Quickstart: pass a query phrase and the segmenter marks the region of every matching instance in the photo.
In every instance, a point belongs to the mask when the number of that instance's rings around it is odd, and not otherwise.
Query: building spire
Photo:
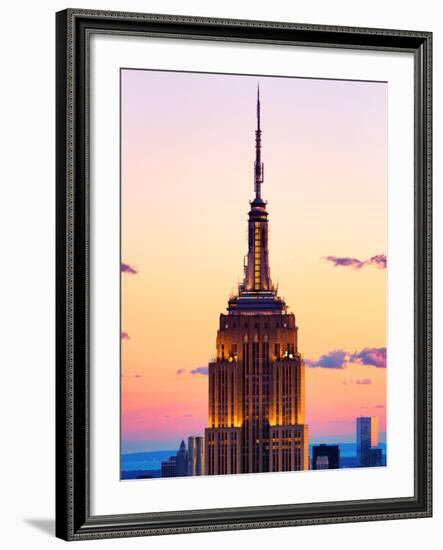
[[[255,147],[256,151],[254,166],[255,197],[250,203],[250,210],[248,214],[248,251],[244,263],[244,280],[239,286],[238,295],[230,298],[228,304],[228,309],[231,314],[244,311],[253,312],[266,312],[281,313],[286,311],[286,303],[277,295],[270,276],[268,236],[268,214],[265,201],[261,198],[261,186],[264,180],[264,170],[261,158],[261,124],[260,91],[257,84],[256,113]]]
[[[272,283],[270,278],[270,274],[268,252],[268,235],[266,203],[261,196],[261,186],[263,182],[263,163],[261,159],[261,145],[260,94],[259,85],[257,85],[257,100],[256,108],[257,124],[255,132],[255,144],[256,154],[254,168],[255,197],[251,203],[251,209],[249,213],[248,230],[248,243],[249,247],[245,277],[244,287],[247,291],[260,292],[268,292],[272,291]]]
[[[257,128],[255,132],[255,140],[256,156],[254,166],[254,182],[255,198],[261,200],[261,185],[264,179],[264,166],[261,160],[261,137],[260,114],[260,93],[259,84],[257,84]]]

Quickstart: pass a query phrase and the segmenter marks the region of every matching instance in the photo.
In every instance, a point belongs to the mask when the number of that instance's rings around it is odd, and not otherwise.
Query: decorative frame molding
[[[431,192],[432,168],[432,33],[428,32],[314,25],[277,22],[221,19],[167,15],[69,9],[56,14],[56,256],[56,536],[66,540],[73,540],[306,525],[428,517],[432,515],[432,200]],[[89,154],[89,39],[95,33],[154,36],[326,47],[410,52],[414,54],[415,80],[415,320],[415,403],[415,493],[413,497],[370,500],[265,506],[105,516],[91,516],[89,502]]]

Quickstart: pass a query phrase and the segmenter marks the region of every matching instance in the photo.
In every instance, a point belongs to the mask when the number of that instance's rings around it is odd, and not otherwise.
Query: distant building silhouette
[[[326,469],[338,469],[340,466],[340,450],[338,445],[333,445],[321,444],[313,447],[312,452],[312,459],[311,466],[313,470]]]
[[[199,476],[205,474],[205,451],[204,438],[200,436],[190,436],[188,439],[188,476]]]
[[[378,417],[357,417],[356,421],[357,441],[357,465],[361,467],[367,467],[371,466],[371,449],[378,445]]]
[[[382,449],[380,448],[371,448],[369,452],[369,466],[374,467],[383,466]]]
[[[164,461],[161,462],[161,477],[176,477],[176,456],[171,456],[168,460]]]
[[[182,439],[179,450],[177,453],[176,464],[176,476],[179,477],[188,476],[188,452],[185,444]]]
[[[182,477],[188,475],[188,452],[185,444],[183,440],[182,440],[178,451],[175,456],[171,456],[168,460],[161,462],[161,477]]]

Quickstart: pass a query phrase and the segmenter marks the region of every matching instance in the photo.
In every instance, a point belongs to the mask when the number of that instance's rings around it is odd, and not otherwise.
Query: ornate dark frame
[[[56,536],[67,540],[150,535],[348,522],[429,517],[432,513],[431,332],[432,328],[431,151],[432,142],[431,107],[432,82],[431,77],[432,33],[397,30],[357,28],[243,20],[212,19],[182,16],[69,9],[56,14],[56,231],[56,327]],[[89,280],[88,233],[90,211],[88,207],[89,180],[89,40],[92,33],[159,36],[230,41],[410,52],[414,53],[415,75],[415,395],[415,491],[413,497],[290,505],[282,505],[105,516],[91,516],[89,504],[89,345],[88,328]]]

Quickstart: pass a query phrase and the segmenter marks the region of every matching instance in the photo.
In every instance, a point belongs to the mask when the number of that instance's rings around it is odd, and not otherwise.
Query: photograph
[[[70,8],[56,13],[56,536],[66,541],[246,530],[429,518],[432,514],[432,33],[409,20],[404,28],[310,22],[244,19]]]
[[[278,473],[330,469],[385,468],[389,463],[387,349],[388,87],[385,81],[375,81],[121,68],[120,74],[120,427],[120,481],[131,482],[160,478]]]

